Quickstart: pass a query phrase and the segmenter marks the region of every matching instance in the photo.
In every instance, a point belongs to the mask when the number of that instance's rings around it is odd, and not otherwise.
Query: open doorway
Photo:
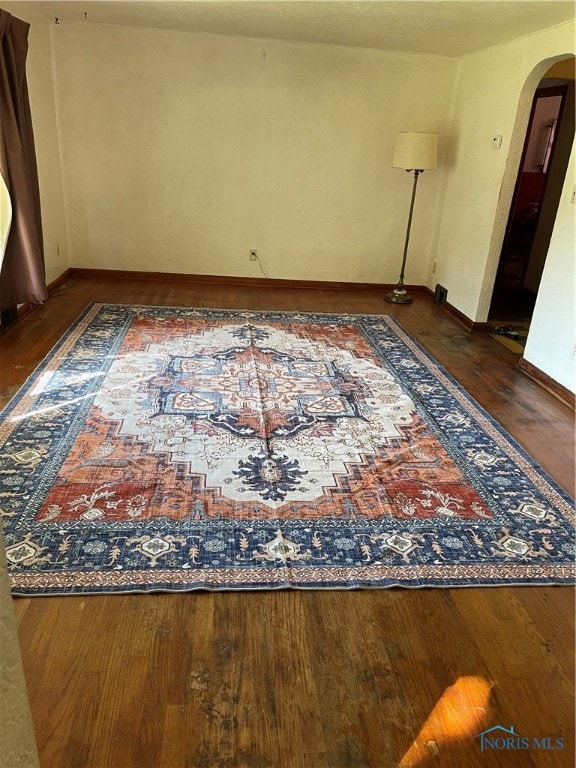
[[[535,93],[501,253],[487,322],[494,328],[494,337],[519,354],[523,352],[550,241],[575,131],[575,59],[573,57],[556,64],[546,72]]]

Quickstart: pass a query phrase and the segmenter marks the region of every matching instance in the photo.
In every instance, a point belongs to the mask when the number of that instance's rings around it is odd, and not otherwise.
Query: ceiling
[[[55,1],[33,0],[34,7],[49,18],[85,24],[105,24],[178,30],[212,34],[431,54],[459,57],[565,22],[575,17],[575,3],[571,0],[177,0],[59,0]]]

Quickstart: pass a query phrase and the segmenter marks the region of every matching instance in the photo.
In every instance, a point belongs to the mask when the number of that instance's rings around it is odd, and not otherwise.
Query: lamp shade
[[[433,133],[407,132],[397,133],[397,137],[393,159],[392,167],[410,170],[423,170],[436,168],[438,135]]]

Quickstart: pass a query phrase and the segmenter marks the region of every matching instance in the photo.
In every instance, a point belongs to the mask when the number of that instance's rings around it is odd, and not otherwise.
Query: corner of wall
[[[55,53],[55,37],[57,28],[54,23],[49,22],[51,65],[55,113],[58,156],[58,166],[59,164],[63,206],[63,217],[66,240],[66,268],[70,268],[72,264],[71,241],[68,215],[67,194],[62,161],[63,154],[62,143],[62,133],[60,113],[60,105],[59,84]]]
[[[457,95],[458,93],[462,66],[460,57],[457,63],[457,69],[450,98],[449,125],[448,135],[443,139],[442,161],[448,166],[444,173],[436,210],[436,219],[428,268],[427,287],[433,290],[436,283],[438,270],[442,264],[442,256],[439,246],[440,236],[446,201],[446,193],[450,172],[449,164],[451,157],[451,148],[450,143],[454,133]]]

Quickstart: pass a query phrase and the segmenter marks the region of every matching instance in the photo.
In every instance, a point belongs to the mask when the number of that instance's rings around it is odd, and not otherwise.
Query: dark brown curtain
[[[28,48],[28,24],[14,17],[6,11],[0,10],[0,172],[9,191],[12,205],[12,221],[0,274],[0,310],[22,303],[36,303],[47,299],[39,192],[36,159],[27,85],[25,65]]]

